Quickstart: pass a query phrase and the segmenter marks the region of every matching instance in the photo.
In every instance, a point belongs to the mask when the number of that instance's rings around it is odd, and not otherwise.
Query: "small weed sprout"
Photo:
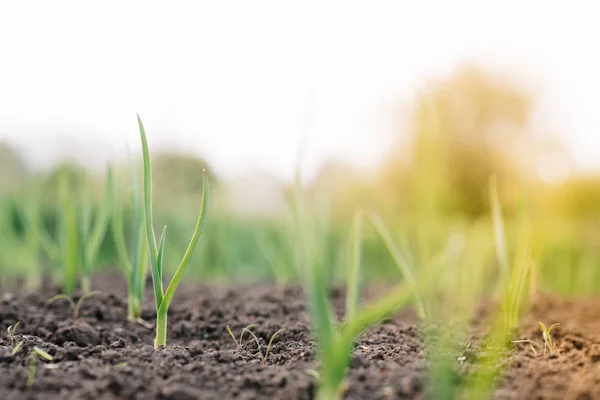
[[[99,291],[92,291],[82,295],[76,303],[73,298],[64,294],[59,294],[54,296],[47,300],[47,304],[51,304],[58,300],[67,300],[71,306],[73,313],[73,317],[75,322],[77,322],[80,310],[84,300],[90,297],[102,293]]]
[[[7,329],[9,339],[11,343],[11,345],[14,345],[14,335],[16,330],[20,324],[22,322],[18,321],[14,326],[9,326]]]
[[[283,328],[274,333],[271,337],[267,346],[266,352],[265,353],[263,357],[262,355],[262,365],[266,367],[267,363],[268,356],[274,340],[277,335],[285,330],[285,328]],[[259,340],[257,336],[251,331],[247,328],[242,329],[242,334],[246,331],[253,337],[257,345],[259,353],[261,353],[261,345]]]
[[[226,326],[226,329],[230,336],[231,336],[239,350],[243,345],[243,337],[245,332],[256,326],[256,324],[252,324],[242,329],[242,331],[240,335],[239,342],[236,338],[231,329],[229,325]]]
[[[541,327],[544,344],[542,345],[532,340],[524,339],[526,340],[516,340],[511,343],[525,343],[529,344],[530,348],[535,355],[538,355],[538,352],[536,351],[536,347],[542,350],[542,355],[545,355],[547,351],[551,354],[555,354],[557,348],[556,344],[552,341],[551,332],[556,326],[560,325],[559,323],[555,323],[548,328],[541,322],[539,322],[540,327]]]
[[[33,387],[37,365],[37,358],[40,357],[48,361],[54,361],[53,357],[43,350],[35,346],[34,345],[30,356],[29,371],[26,383],[26,389],[29,390]]]

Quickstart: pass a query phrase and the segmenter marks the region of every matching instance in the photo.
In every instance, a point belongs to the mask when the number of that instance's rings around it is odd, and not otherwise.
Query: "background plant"
[[[113,196],[113,211],[111,221],[111,231],[116,251],[127,283],[128,293],[128,318],[132,320],[140,320],[141,318],[146,279],[148,259],[148,248],[145,230],[143,202],[140,193],[139,181],[135,167],[131,161],[131,189],[130,204],[133,215],[130,234],[130,247],[125,235],[123,208],[121,194],[112,182],[113,187],[110,192]],[[131,255],[127,248],[131,247]]]

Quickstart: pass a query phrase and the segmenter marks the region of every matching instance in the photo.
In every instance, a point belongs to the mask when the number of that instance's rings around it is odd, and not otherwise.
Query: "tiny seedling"
[[[17,343],[17,344],[13,349],[11,353],[13,356],[17,354],[18,350],[19,351],[23,344],[23,341],[21,341]]]
[[[536,351],[536,347],[542,351],[542,355],[544,355],[548,352],[553,355],[556,352],[557,348],[556,344],[552,341],[551,332],[556,326],[560,325],[559,323],[555,323],[548,328],[541,322],[539,322],[542,332],[544,343],[543,345],[532,340],[524,339],[526,340],[521,340],[511,341],[514,343],[525,343],[529,344],[530,348],[535,355],[540,354]]]
[[[58,300],[66,300],[70,303],[73,313],[74,321],[76,322],[78,318],[80,310],[84,300],[90,297],[102,293],[99,291],[91,291],[93,292],[88,292],[82,295],[76,303],[73,298],[64,294],[59,294],[54,296],[47,300],[47,304],[51,304]]]
[[[262,355],[262,365],[265,366],[267,365],[267,361],[269,353],[273,343],[274,339],[277,335],[285,330],[285,328],[283,328],[274,333],[271,337],[267,346],[266,352],[265,353],[263,357]],[[247,328],[242,329],[242,334],[246,331],[254,338],[258,348],[259,353],[263,353],[261,351],[261,345],[259,340],[257,336],[251,331]]]
[[[37,358],[40,357],[48,361],[54,361],[53,357],[46,352],[39,348],[34,346],[31,353],[30,358],[29,371],[26,383],[26,389],[29,390],[33,387],[35,376],[37,364]]]
[[[11,345],[14,345],[14,335],[16,330],[20,324],[22,322],[18,321],[14,326],[9,326],[7,329],[9,339],[11,343]]]
[[[242,329],[242,331],[240,335],[239,342],[236,338],[231,329],[229,325],[225,326],[227,331],[234,341],[239,350],[243,345],[243,337],[245,332],[256,326],[256,324],[252,324]]]
[[[176,271],[165,292],[163,285],[163,265],[164,247],[166,236],[166,226],[164,227],[158,243],[155,235],[153,222],[152,195],[152,182],[150,152],[143,124],[138,114],[138,122],[142,146],[143,160],[143,196],[146,236],[149,252],[157,319],[156,324],[156,335],[154,343],[155,348],[166,345],[167,333],[167,314],[171,303],[200,238],[206,215],[209,184],[206,170],[202,170],[203,180],[203,189],[199,215],[196,224],[192,237]]]

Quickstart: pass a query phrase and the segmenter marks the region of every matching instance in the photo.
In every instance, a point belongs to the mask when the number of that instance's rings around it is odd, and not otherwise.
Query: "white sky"
[[[398,99],[408,99],[429,77],[448,72],[463,60],[481,61],[492,66],[521,72],[541,91],[546,108],[543,120],[551,130],[562,132],[577,161],[585,168],[600,167],[600,101],[600,58],[597,53],[600,27],[594,1],[422,1],[223,1],[165,2],[137,1],[67,2],[56,1],[5,1],[0,4],[0,139],[8,137],[42,165],[62,154],[79,151],[79,159],[98,162],[125,155],[125,142],[134,149],[139,148],[135,115],[138,111],[145,122],[151,147],[170,145],[206,156],[219,174],[233,176],[254,165],[287,179],[292,175],[301,138],[309,115],[313,115],[308,165],[311,170],[328,155],[341,155],[358,166],[371,167],[381,159],[392,136],[389,112]]]

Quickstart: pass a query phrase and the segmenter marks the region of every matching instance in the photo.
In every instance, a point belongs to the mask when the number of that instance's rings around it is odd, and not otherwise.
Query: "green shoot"
[[[502,302],[498,311],[493,317],[489,334],[484,343],[487,349],[487,355],[480,362],[463,393],[462,398],[487,398],[495,385],[496,379],[500,372],[501,360],[510,343],[510,339],[518,325],[528,299],[527,281],[531,279],[531,273],[533,261],[531,257],[531,228],[528,220],[523,218],[521,225],[512,269],[509,273],[508,280],[500,283]],[[501,214],[499,210],[499,200],[492,198],[497,195],[492,191],[491,207],[497,207],[496,211],[492,210],[492,214],[498,216],[492,220],[496,237],[504,237],[504,231]],[[507,254],[503,240],[496,240],[496,254],[500,257]],[[536,353],[533,342],[527,342],[534,353]]]
[[[32,350],[30,358],[29,371],[26,383],[26,389],[29,390],[33,387],[35,376],[37,364],[37,360],[38,356],[48,361],[53,361],[53,357],[38,347],[34,346]]]
[[[267,346],[266,352],[265,352],[264,356],[260,357],[262,358],[262,365],[266,367],[267,363],[268,356],[274,340],[277,335],[285,330],[285,328],[279,330],[272,335]],[[257,347],[260,354],[261,352],[261,345],[259,340],[257,336],[251,331],[247,328],[242,329],[242,334],[246,331],[253,337],[257,345]]]
[[[127,283],[128,289],[128,319],[142,323],[141,316],[143,299],[145,288],[148,258],[148,250],[144,232],[144,223],[143,206],[140,195],[139,180],[130,156],[132,189],[131,202],[133,213],[133,220],[132,239],[133,249],[131,257],[128,251],[123,225],[123,211],[116,188],[112,179],[110,183],[113,187],[110,191],[113,196],[113,211],[111,221],[111,231],[114,239],[116,251],[122,266]]]
[[[349,257],[349,266],[346,299],[346,319],[351,320],[355,317],[358,310],[360,297],[360,279],[361,243],[362,239],[361,235],[362,227],[362,213],[357,213],[354,218],[348,247]]]
[[[61,222],[60,251],[63,267],[63,293],[68,296],[72,295],[76,287],[78,270],[80,260],[78,226],[76,211],[72,203],[67,176],[63,173],[60,178],[61,215],[62,215]]]
[[[39,348],[35,346],[34,345],[33,350],[38,356],[39,356],[43,358],[48,361],[54,361],[53,357],[46,352]]]
[[[409,286],[413,286],[416,284],[416,280],[414,272],[415,268],[409,260],[409,258],[403,254],[395,243],[390,232],[386,227],[383,221],[377,214],[371,212],[367,214],[369,219],[384,242],[384,243],[396,266]],[[417,312],[420,319],[425,319],[427,315],[426,309],[421,298],[415,293]]]
[[[542,336],[545,343],[542,345],[532,340],[516,340],[511,343],[525,343],[529,344],[532,351],[536,356],[538,354],[534,347],[536,347],[542,350],[542,355],[545,355],[547,351],[551,354],[555,353],[557,349],[556,344],[553,343],[551,335],[551,331],[557,326],[561,324],[556,323],[552,325],[547,329],[545,325],[541,322],[538,322],[542,330]]]
[[[85,293],[81,296],[77,302],[74,301],[73,298],[64,294],[59,294],[54,296],[47,300],[47,304],[51,304],[58,300],[64,300],[68,301],[73,311],[73,317],[75,322],[77,321],[81,307],[85,299],[101,293],[100,291],[94,291]]]
[[[13,326],[9,326],[7,329],[9,339],[11,343],[11,345],[14,345],[14,335],[16,330],[19,326],[21,322],[19,321]]]
[[[256,326],[256,324],[252,324],[242,329],[242,331],[240,335],[239,342],[236,338],[231,329],[229,325],[225,326],[227,331],[234,341],[238,349],[242,347],[243,343],[243,336],[245,332],[252,328]]]
[[[21,341],[17,343],[17,344],[13,349],[11,353],[14,356],[19,351],[22,346],[24,342],[22,341]]]
[[[490,195],[491,213],[493,221],[494,235],[496,246],[496,252],[501,274],[501,282],[507,282],[509,278],[509,270],[508,253],[506,247],[506,242],[502,212],[498,191],[498,186],[495,177],[490,178]]]
[[[209,186],[207,172],[203,169],[203,190],[200,210],[195,229],[186,251],[166,291],[163,288],[163,260],[166,231],[166,225],[163,229],[158,246],[154,232],[152,202],[152,183],[150,153],[143,123],[138,114],[138,122],[142,144],[144,175],[143,185],[144,189],[144,211],[147,243],[149,248],[151,269],[157,316],[156,329],[155,347],[165,346],[167,333],[167,316],[169,307],[200,238],[206,215]]]
[[[72,189],[67,170],[59,171],[59,227],[57,232],[58,240],[54,240],[44,228],[39,213],[39,206],[33,202],[25,207],[24,216],[29,229],[36,233],[35,237],[44,253],[53,264],[62,266],[63,294],[72,297],[79,276],[82,293],[89,292],[92,270],[97,260],[100,247],[104,238],[111,212],[110,206],[111,202],[112,172],[109,167],[107,176],[106,197],[100,204],[97,213],[93,218],[89,186],[89,179],[85,173],[82,174],[82,184],[78,191]]]
[[[92,218],[91,206],[92,201],[89,197],[90,190],[89,185],[89,178],[87,174],[83,172],[83,181],[79,196],[80,200],[79,211],[79,229],[81,260],[81,289],[85,293],[90,291],[90,283],[92,270],[97,261],[99,250],[106,233],[111,214],[112,195],[113,181],[112,169],[108,167],[106,182],[105,198],[98,207],[96,215]]]
[[[396,289],[371,305],[358,310],[360,264],[361,230],[360,213],[355,217],[348,247],[349,255],[348,288],[346,302],[351,318],[347,316],[343,324],[336,321],[328,295],[327,281],[323,271],[326,267],[322,249],[318,245],[323,242],[316,239],[320,237],[307,211],[301,188],[298,170],[297,172],[293,198],[296,232],[296,239],[299,265],[308,298],[308,309],[311,316],[314,331],[320,352],[320,370],[316,376],[320,377],[316,398],[322,400],[339,399],[343,390],[343,382],[350,359],[356,337],[368,327],[379,322],[404,307],[413,297],[416,290],[416,279],[412,279],[413,285]],[[408,276],[413,277],[412,272]]]

